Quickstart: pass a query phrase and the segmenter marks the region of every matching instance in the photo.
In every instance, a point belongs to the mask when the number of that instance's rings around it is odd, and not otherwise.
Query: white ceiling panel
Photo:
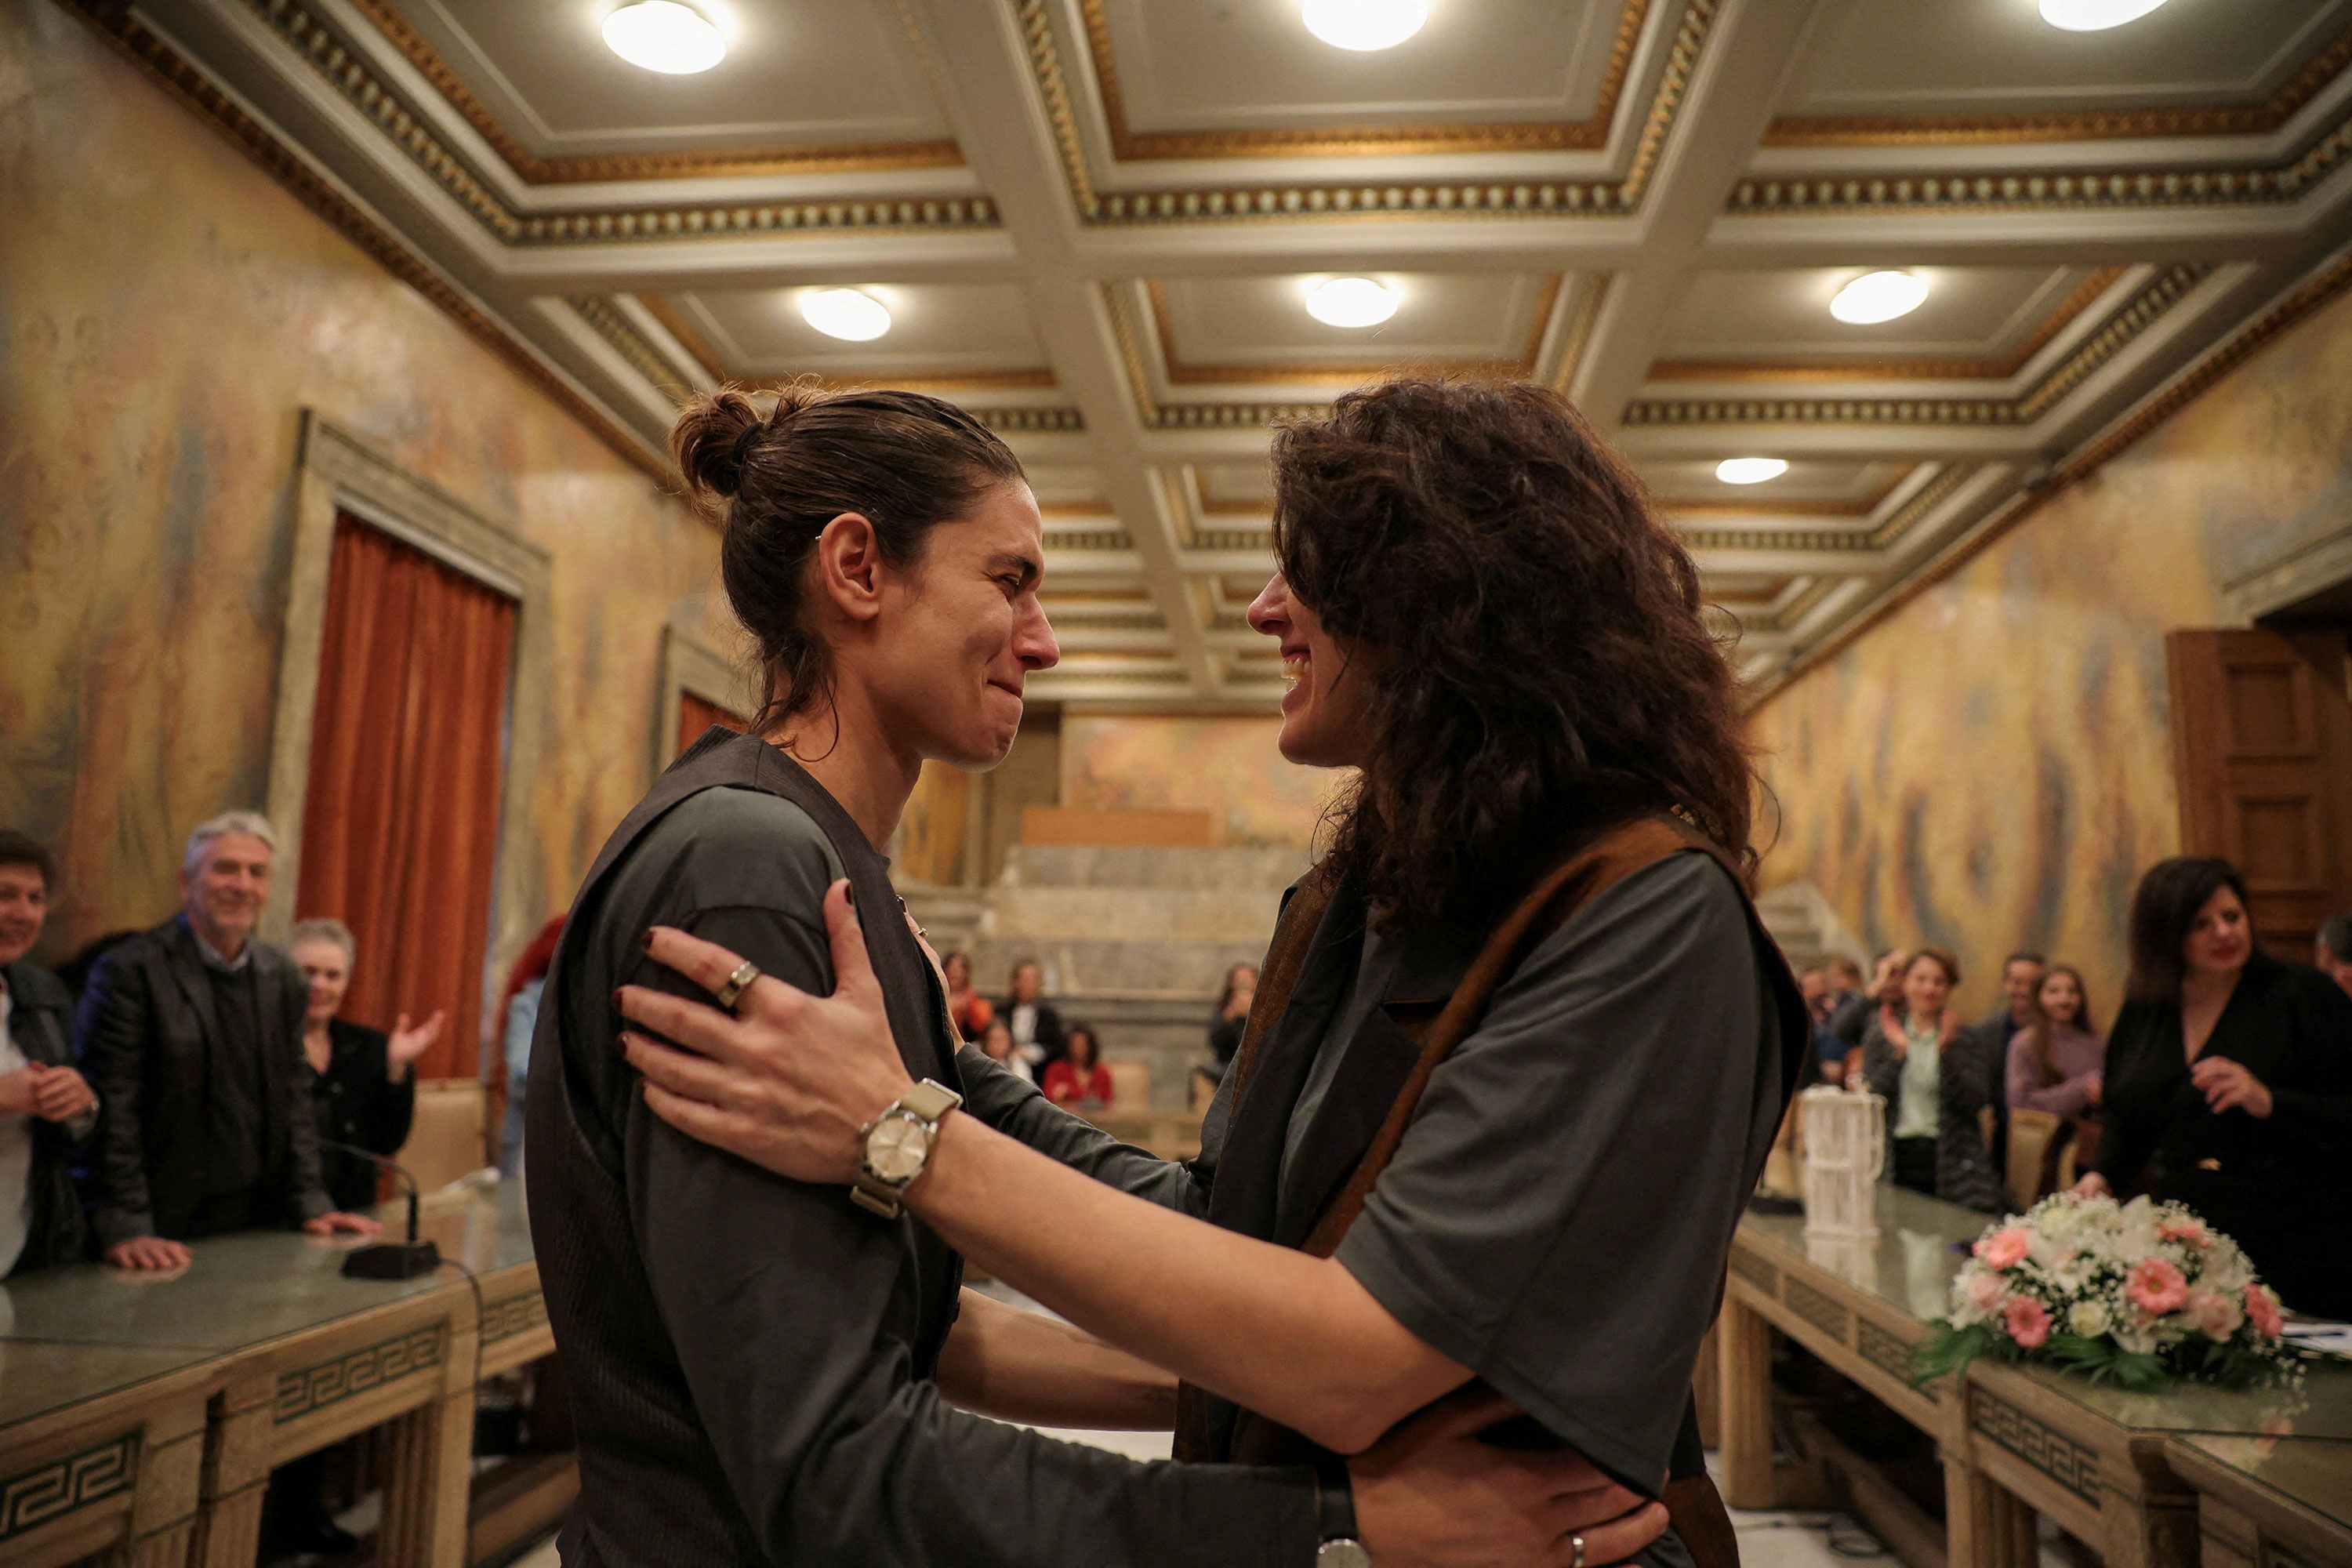
[[[2092,268],[1916,268],[1930,285],[1927,300],[1912,313],[1891,321],[1862,326],[1839,322],[1830,312],[1831,300],[1846,283],[1870,268],[1850,268],[1701,272],[1694,277],[1683,302],[1671,315],[1661,354],[1667,358],[1756,360],[1904,356],[2000,357],[2033,333],[2092,275]]]
[[[884,337],[866,342],[848,342],[826,336],[807,324],[801,312],[802,289],[707,292],[672,297],[665,303],[703,338],[731,374],[765,377],[810,372],[839,375],[923,375],[1032,370],[1045,363],[1021,289],[1010,284],[868,285],[867,289],[890,310],[894,324]]]
[[[1525,355],[1548,297],[1547,279],[1526,275],[1515,276],[1377,273],[1399,296],[1397,313],[1377,327],[1355,329],[1328,326],[1307,313],[1305,296],[1320,276],[1173,279],[1160,284],[1170,340],[1164,346],[1172,364],[1265,365],[1304,362],[1339,364],[1419,360],[1519,360]]]

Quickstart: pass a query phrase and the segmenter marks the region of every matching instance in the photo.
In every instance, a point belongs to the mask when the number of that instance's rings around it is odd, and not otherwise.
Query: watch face
[[[866,1164],[876,1176],[893,1183],[909,1182],[923,1167],[930,1139],[930,1131],[924,1124],[902,1114],[885,1117],[867,1136]]]
[[[1360,1542],[1350,1539],[1338,1539],[1322,1542],[1317,1555],[1317,1568],[1371,1568],[1371,1560]]]

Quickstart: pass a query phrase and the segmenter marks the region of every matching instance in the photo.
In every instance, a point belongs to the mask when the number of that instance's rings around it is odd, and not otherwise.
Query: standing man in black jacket
[[[93,972],[75,1018],[78,1049],[103,1101],[94,1191],[97,1236],[108,1261],[131,1269],[170,1268],[190,1261],[187,1240],[238,1229],[298,1226],[313,1234],[373,1235],[381,1228],[370,1218],[334,1210],[323,1186],[309,1068],[300,1051],[308,982],[285,955],[253,938],[269,890],[277,835],[266,817],[231,811],[201,824],[191,835],[178,882],[184,908],[173,919],[110,951]]]
[[[0,1277],[79,1257],[85,1248],[85,1220],[68,1168],[73,1152],[97,1123],[98,1100],[72,1062],[69,1035],[70,997],[61,981],[27,960],[45,923],[53,862],[46,847],[24,834],[0,829]]]

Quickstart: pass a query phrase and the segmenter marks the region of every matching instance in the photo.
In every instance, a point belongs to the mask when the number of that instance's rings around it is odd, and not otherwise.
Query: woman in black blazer
[[[404,1013],[390,1034],[337,1017],[351,978],[355,946],[350,931],[339,921],[316,919],[299,922],[291,934],[289,952],[310,984],[304,1032],[304,1053],[314,1073],[313,1092],[325,1184],[337,1209],[363,1211],[378,1203],[378,1168],[331,1145],[344,1142],[389,1158],[406,1142],[415,1111],[414,1064],[440,1037],[446,1016],[437,1010],[425,1025],[412,1028]]]
[[[2077,1186],[2082,1193],[2128,1193],[2145,1178],[2157,1197],[2182,1202],[2238,1242],[2287,1306],[2319,1317],[2352,1317],[2352,1261],[2342,1244],[2344,1215],[2352,1205],[2352,999],[2315,970],[2271,957],[2255,945],[2241,875],[2224,860],[2186,857],[2162,862],[2143,878],[2131,913],[2133,959],[2128,999],[2111,1032],[2104,1077],[2106,1127],[2093,1169]]]

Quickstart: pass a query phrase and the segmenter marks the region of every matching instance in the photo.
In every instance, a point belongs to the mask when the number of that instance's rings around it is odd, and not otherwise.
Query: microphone
[[[354,1250],[345,1258],[341,1272],[348,1278],[395,1280],[412,1279],[432,1272],[441,1262],[437,1247],[431,1239],[419,1240],[419,1184],[404,1166],[373,1152],[341,1141],[320,1138],[321,1149],[331,1149],[373,1164],[399,1177],[406,1185],[406,1241],[381,1242]]]

